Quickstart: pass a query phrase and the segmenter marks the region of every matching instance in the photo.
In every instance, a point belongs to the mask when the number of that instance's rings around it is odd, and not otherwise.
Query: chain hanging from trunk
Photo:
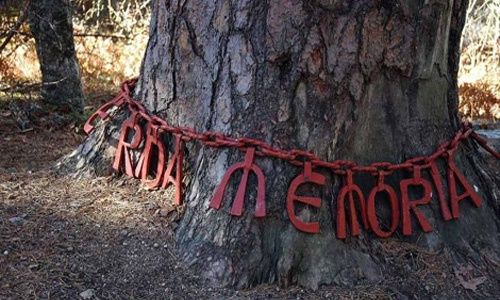
[[[435,152],[426,156],[415,157],[398,164],[386,162],[377,162],[364,166],[348,160],[323,161],[311,152],[298,149],[286,150],[274,147],[260,140],[249,138],[233,138],[218,132],[198,132],[191,128],[170,126],[164,119],[149,114],[141,103],[131,97],[131,93],[137,82],[136,78],[123,83],[119,94],[101,107],[90,117],[84,126],[84,131],[88,134],[92,133],[96,119],[107,120],[113,108],[127,107],[131,116],[123,122],[113,165],[114,170],[139,178],[147,184],[149,188],[166,187],[172,184],[176,189],[175,204],[183,205],[182,192],[184,143],[196,141],[207,147],[237,149],[245,153],[244,161],[232,165],[225,174],[210,203],[211,208],[220,209],[227,185],[235,172],[241,169],[242,175],[230,212],[231,216],[242,216],[250,171],[257,176],[255,217],[266,217],[265,188],[265,174],[255,162],[255,157],[265,157],[279,159],[303,169],[302,173],[293,179],[288,190],[286,204],[289,219],[298,230],[309,233],[317,233],[321,230],[319,222],[305,222],[298,218],[295,211],[295,202],[317,208],[321,207],[321,199],[313,196],[300,196],[295,193],[302,184],[325,185],[325,176],[313,170],[325,169],[345,180],[336,200],[336,234],[338,239],[346,239],[348,227],[352,237],[361,234],[358,216],[361,217],[363,228],[382,238],[390,237],[397,229],[401,225],[403,235],[411,235],[413,231],[411,218],[412,214],[424,232],[432,231],[431,224],[417,206],[428,205],[432,198],[433,185],[436,191],[443,220],[447,221],[459,218],[459,203],[467,199],[476,207],[480,207],[481,199],[476,190],[467,180],[456,164],[454,157],[461,142],[467,139],[473,140],[498,160],[500,154],[488,145],[486,141],[473,131],[470,123],[464,123],[452,139],[438,146]],[[378,193],[388,195],[391,213],[390,226],[382,226],[377,215],[376,205]],[[385,179],[396,171],[406,171],[412,174],[411,178],[401,180],[399,184],[400,200],[393,187],[386,183]],[[355,175],[361,173],[368,174],[374,177],[376,183],[369,192],[367,197],[355,181]],[[168,135],[174,139],[174,150],[170,157],[162,141],[162,135]],[[128,150],[138,149],[143,139],[146,143],[138,161],[134,164]],[[423,191],[420,199],[410,199],[409,187],[420,187]],[[446,166],[446,192],[437,162],[443,160]],[[428,172],[430,180],[421,177],[424,170]],[[144,136],[142,123],[147,129]]]

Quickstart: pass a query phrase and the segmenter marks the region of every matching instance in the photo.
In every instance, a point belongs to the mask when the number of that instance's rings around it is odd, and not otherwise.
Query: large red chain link
[[[156,116],[149,115],[143,105],[130,96],[135,87],[137,78],[123,82],[121,92],[113,99],[99,108],[89,119],[84,127],[87,133],[93,130],[93,123],[97,117],[104,119],[108,117],[111,108],[127,105],[131,113],[136,113],[152,126],[165,133],[179,135],[184,142],[196,140],[209,147],[215,147],[236,148],[244,152],[250,148],[254,148],[256,156],[275,158],[286,161],[296,166],[303,167],[306,161],[313,167],[321,167],[331,169],[336,175],[347,175],[346,171],[388,175],[397,170],[406,170],[413,171],[416,165],[420,168],[428,167],[431,162],[450,153],[454,153],[461,141],[470,137],[496,158],[500,158],[500,154],[488,145],[485,140],[472,130],[470,123],[464,123],[451,140],[440,145],[435,152],[427,156],[414,157],[398,164],[386,162],[378,162],[365,166],[358,165],[354,162],[345,160],[323,161],[311,152],[298,149],[285,150],[274,147],[260,140],[249,138],[232,138],[218,132],[208,132],[200,133],[191,128],[171,126],[164,120]]]

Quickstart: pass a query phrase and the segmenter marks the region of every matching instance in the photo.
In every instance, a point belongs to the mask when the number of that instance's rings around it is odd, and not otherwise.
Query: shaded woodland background
[[[123,1],[93,0],[72,0],[74,36],[76,50],[80,65],[82,79],[88,98],[115,90],[115,87],[125,79],[137,76],[140,64],[148,37],[149,9],[150,1],[131,0]],[[28,23],[24,22],[10,42],[0,54],[0,96],[12,98],[27,96],[36,97],[41,78],[35,47],[35,42],[29,30]],[[0,42],[14,28],[23,12],[23,1],[5,1],[0,3]]]
[[[72,2],[76,52],[80,63],[84,88],[88,102],[114,91],[119,83],[138,74],[144,50],[148,39],[149,7],[150,1],[132,0],[121,1],[111,0],[76,0]],[[469,5],[467,21],[465,25],[462,42],[461,66],[459,72],[460,100],[460,111],[465,118],[492,122],[500,119],[500,2],[493,0],[472,0]],[[15,30],[15,34],[0,54],[0,98],[36,98],[41,79],[34,41],[29,31],[28,25],[25,23]],[[0,38],[2,42],[16,24],[23,10],[23,1],[0,1]]]

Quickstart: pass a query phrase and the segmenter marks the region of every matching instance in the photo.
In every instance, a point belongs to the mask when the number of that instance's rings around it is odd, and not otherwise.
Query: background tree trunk
[[[466,1],[350,1],[248,0],[174,1],[154,1],[149,41],[136,94],[151,112],[162,115],[170,124],[193,127],[200,131],[218,131],[234,137],[253,137],[285,149],[298,148],[311,150],[324,160],[349,159],[364,164],[379,161],[401,162],[408,158],[432,153],[441,142],[450,139],[458,127],[456,81],[460,35],[465,16]],[[383,241],[366,232],[359,237],[342,241],[335,238],[335,202],[341,182],[339,176],[331,177],[326,170],[320,170],[328,178],[326,187],[313,189],[323,198],[320,210],[303,209],[298,213],[303,220],[320,220],[320,234],[306,234],[294,229],[286,212],[286,194],[290,182],[301,170],[276,159],[257,159],[266,176],[267,217],[254,219],[255,192],[248,197],[242,218],[228,215],[237,182],[233,182],[226,194],[221,210],[208,209],[209,203],[215,189],[229,166],[244,159],[239,151],[201,147],[197,142],[187,145],[186,163],[190,177],[186,182],[186,210],[177,232],[178,253],[186,263],[216,283],[244,287],[263,282],[279,281],[282,285],[297,284],[314,288],[321,284],[354,283],[359,279],[380,280],[387,271]],[[421,208],[433,226],[432,233],[424,234],[417,229],[412,237],[404,237],[398,232],[393,238],[434,250],[443,250],[451,255],[455,264],[470,260],[479,265],[498,260],[498,179],[490,176],[473,144],[467,143],[459,152],[457,163],[483,199],[483,206],[475,209],[468,200],[462,202],[460,220],[443,223],[435,196],[430,206]],[[73,155],[83,161],[102,161],[102,136],[117,134],[100,129]],[[375,182],[368,176],[356,179],[366,194]],[[404,174],[394,174],[387,181],[394,186]],[[252,177],[247,191],[254,191],[255,181]]]
[[[42,86],[42,96],[45,101],[54,105],[63,110],[81,113],[83,112],[84,99],[80,77],[80,70],[75,50],[71,14],[71,9],[69,1],[63,0],[38,0],[29,2],[29,21],[30,29],[35,39],[37,54],[41,68],[43,85]]]

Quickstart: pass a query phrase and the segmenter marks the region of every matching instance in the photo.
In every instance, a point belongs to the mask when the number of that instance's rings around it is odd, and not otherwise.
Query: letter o
[[[369,195],[367,203],[367,214],[368,220],[370,227],[377,236],[382,238],[386,238],[391,236],[397,228],[399,224],[400,211],[399,210],[399,205],[396,193],[393,188],[386,184],[380,184],[372,189]],[[385,192],[388,194],[391,208],[391,224],[390,231],[383,231],[380,227],[376,214],[375,204],[376,200],[376,195],[380,192]]]

